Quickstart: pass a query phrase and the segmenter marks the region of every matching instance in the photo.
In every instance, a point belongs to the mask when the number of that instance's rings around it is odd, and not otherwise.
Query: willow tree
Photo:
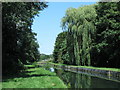
[[[69,59],[71,63],[71,64],[80,65],[90,65],[90,52],[92,45],[91,46],[92,40],[93,39],[91,39],[95,31],[95,27],[93,23],[94,23],[96,16],[96,12],[93,5],[91,5],[89,6],[80,7],[77,9],[73,8],[69,8],[66,12],[66,15],[63,17],[62,22],[62,26],[63,30],[68,31],[67,40],[67,45],[69,57]]]

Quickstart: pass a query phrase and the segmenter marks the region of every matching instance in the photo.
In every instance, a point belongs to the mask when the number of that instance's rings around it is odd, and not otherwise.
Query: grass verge
[[[76,66],[72,65],[62,64],[54,63],[50,62],[50,64],[59,65],[63,65],[75,67],[86,68],[94,69],[105,70],[113,71],[120,72],[120,69],[118,68],[110,68],[102,67],[98,67],[86,66]]]
[[[21,74],[20,76],[16,76],[16,78],[10,78],[6,80],[3,80],[2,84],[2,88],[67,88],[67,87],[62,81],[59,77],[56,76],[56,73],[52,72],[49,71],[44,69],[45,68],[39,67],[40,68],[35,68],[34,65],[27,65],[25,66],[29,69],[26,69],[25,73]]]

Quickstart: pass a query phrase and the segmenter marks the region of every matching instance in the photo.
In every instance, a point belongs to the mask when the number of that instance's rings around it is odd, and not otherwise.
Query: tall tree
[[[64,30],[68,31],[67,39],[67,43],[68,51],[70,59],[71,64],[80,65],[90,65],[90,52],[92,45],[92,40],[91,38],[93,37],[95,29],[95,27],[93,23],[94,23],[96,16],[96,12],[93,5],[89,5],[91,6],[86,6],[78,8],[78,9],[73,8],[69,8],[66,12],[66,15],[63,17],[62,22],[62,26]]]
[[[96,4],[96,10],[97,14],[96,25],[97,28],[95,40],[94,43],[95,41],[95,47],[93,51],[94,53],[92,57],[93,62],[92,64],[96,66],[100,66],[113,67],[120,67],[120,58],[119,60],[120,52],[120,46],[119,48],[120,42],[120,2],[100,2],[100,4],[99,2],[97,6]]]
[[[31,62],[35,60],[38,60],[39,53],[38,51],[38,47],[39,47],[36,41],[35,34],[36,36],[36,34],[32,32],[31,26],[34,18],[38,13],[46,7],[47,7],[46,3],[40,2],[9,2],[6,2],[2,3],[2,36],[3,36],[2,41],[3,51],[2,49],[3,67],[3,73],[5,73],[13,71],[17,71],[22,68],[22,63],[26,63],[27,61]]]
[[[58,63],[62,63],[69,64],[70,62],[68,60],[68,54],[67,49],[66,40],[67,32],[60,32],[62,33],[58,34],[58,38],[57,36],[54,49],[53,55],[54,59],[54,62]]]

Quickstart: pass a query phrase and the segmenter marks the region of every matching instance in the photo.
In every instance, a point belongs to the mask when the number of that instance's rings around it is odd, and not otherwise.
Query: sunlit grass
[[[120,72],[120,69],[118,68],[112,68],[100,67],[87,66],[77,66],[71,65],[67,65],[68,66],[77,67],[86,68],[95,69],[104,70],[115,71]],[[52,64],[57,65],[65,65],[67,64],[61,64],[53,63],[49,62]]]
[[[77,67],[86,68],[95,69],[104,70],[115,71],[120,72],[120,69],[116,68],[110,68],[102,67],[98,67],[86,66],[75,66]]]
[[[60,78],[56,76],[56,73],[48,71],[49,70],[44,70],[46,69],[39,67],[41,68],[33,68],[33,65],[27,65],[25,66],[30,68],[25,71],[28,72],[22,75],[22,76],[10,79],[6,80],[8,81],[3,81],[2,85],[4,85],[1,87],[6,88],[67,88],[66,84],[65,86],[64,84]]]

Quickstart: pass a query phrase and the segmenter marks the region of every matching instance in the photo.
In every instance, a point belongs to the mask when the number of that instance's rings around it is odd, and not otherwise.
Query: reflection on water
[[[61,69],[55,69],[55,71],[57,74],[64,82],[69,88],[119,88],[120,90],[120,83],[118,82],[116,82],[112,81],[99,78],[88,75],[83,74],[79,73],[70,72],[68,71],[64,71]]]
[[[56,73],[59,77],[62,81],[63,79],[63,81],[68,87],[69,88],[117,88],[117,90],[119,89],[120,90],[120,82],[113,81],[100,78],[93,76],[92,76],[89,74],[87,74],[83,72],[80,72],[76,73],[78,72],[65,71],[61,68],[62,69],[55,69],[52,67],[45,67],[45,69],[50,70],[52,72],[56,72]],[[113,79],[114,81],[114,78]]]
[[[52,66],[50,69],[51,72],[54,72],[54,68]]]
[[[52,72],[54,72],[56,70],[52,67],[46,67],[43,69],[48,70]]]

